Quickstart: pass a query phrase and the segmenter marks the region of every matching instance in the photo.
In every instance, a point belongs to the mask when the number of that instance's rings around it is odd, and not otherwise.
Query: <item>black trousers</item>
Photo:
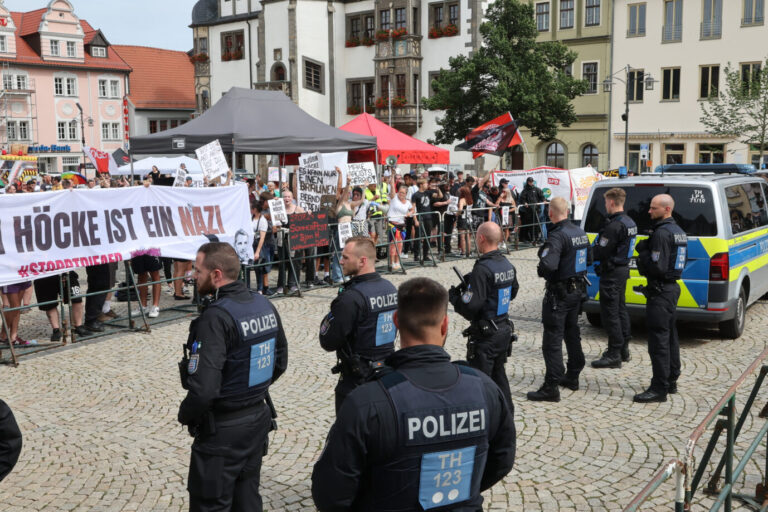
[[[629,275],[629,266],[616,267],[609,272],[601,274],[599,282],[600,306],[602,324],[608,335],[608,356],[618,358],[627,345],[631,336],[631,324],[625,301],[626,285]]]
[[[444,254],[449,254],[451,251],[451,245],[452,233],[453,233],[456,220],[456,216],[452,215],[444,215],[443,234],[444,236],[440,238],[444,245]]]
[[[556,298],[551,292],[546,292],[542,304],[542,321],[544,329],[542,343],[542,349],[546,368],[545,375],[545,384],[552,385],[557,385],[565,375],[566,367],[563,363],[563,356],[562,345],[564,340],[568,357],[567,364],[567,374],[577,377],[585,365],[585,360],[582,348],[578,320],[581,310],[582,293],[578,291],[565,294],[563,299]]]
[[[483,338],[470,338],[468,347],[467,360],[472,367],[488,375],[497,384],[505,398],[509,407],[513,408],[509,383],[505,368],[512,329],[507,325],[500,325],[498,330]]]
[[[405,225],[406,235],[402,250],[403,253],[410,253],[417,254],[418,248],[414,245],[419,243],[417,241],[415,244],[411,241],[414,234],[414,228],[413,217],[405,217]]]
[[[263,457],[266,453],[271,422],[271,415],[267,405],[263,402],[252,414],[238,419],[216,422],[216,432],[208,436],[200,436],[193,441],[188,483],[188,489],[190,496],[190,512],[228,511],[243,511],[262,512],[262,500],[259,493],[260,473]]]
[[[535,240],[537,234],[538,226],[536,226],[535,207],[531,206],[526,206],[520,209],[521,224],[520,231],[520,240],[527,242],[531,242]]]
[[[670,383],[676,382],[680,375],[681,369],[679,343],[675,320],[677,302],[680,294],[680,289],[678,283],[663,284],[661,293],[647,299],[646,311],[648,334],[648,351],[651,359],[653,375],[650,388],[659,393],[666,394]]]
[[[87,283],[87,293],[92,293],[102,291],[110,290],[110,269],[108,263],[86,267]],[[102,312],[102,308],[106,298],[106,294],[99,294],[86,296],[85,313],[85,323],[97,321]]]
[[[415,257],[418,259],[426,259],[429,255],[431,239],[429,237],[434,225],[434,214],[425,215],[419,216],[419,226],[416,230],[415,242],[416,246],[414,250]],[[421,252],[419,249],[421,246]]]

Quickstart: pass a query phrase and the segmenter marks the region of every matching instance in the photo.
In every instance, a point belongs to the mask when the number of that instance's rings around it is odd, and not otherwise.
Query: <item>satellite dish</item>
[[[386,160],[386,164],[391,167],[392,167],[396,166],[397,162],[397,157],[393,155],[389,155]]]

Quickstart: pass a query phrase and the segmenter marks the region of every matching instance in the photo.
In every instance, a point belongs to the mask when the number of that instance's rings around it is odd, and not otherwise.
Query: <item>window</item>
[[[149,120],[149,132],[150,134],[157,133],[158,129],[158,124],[156,120]]]
[[[421,35],[420,28],[420,22],[419,7],[413,7],[412,12],[412,33],[415,35]]]
[[[59,41],[57,40],[50,40],[50,52],[52,56],[59,56],[60,54],[60,50]]]
[[[428,87],[428,95],[430,98],[434,96],[435,95],[435,91],[432,84],[434,80],[438,79],[439,73],[440,72],[429,72],[428,77],[429,82]]]
[[[57,122],[57,132],[58,140],[62,141],[71,140],[77,140],[77,122],[73,120],[69,122],[63,122],[61,121]]]
[[[100,46],[95,46],[91,47],[91,56],[93,57],[106,58],[107,54],[106,47]]]
[[[743,12],[742,25],[762,25],[764,21],[764,0],[743,0]]]
[[[394,8],[395,20],[395,24],[394,28],[399,29],[406,28],[406,8]]]
[[[208,38],[206,37],[201,37],[197,39],[197,52],[200,53],[207,53],[208,51]]]
[[[119,98],[120,96],[120,87],[119,80],[110,80],[110,89],[111,97],[114,98]]]
[[[646,167],[645,160],[640,159],[642,146],[648,146],[648,154],[650,157],[651,151],[651,144],[628,144],[628,172],[639,174],[646,171]]]
[[[646,3],[639,3],[637,4],[632,4],[628,6],[629,11],[628,12],[629,17],[628,24],[627,37],[633,37],[644,36],[646,32]]]
[[[55,78],[54,79],[54,89],[55,95],[60,96],[64,95],[63,83],[63,79],[58,77],[57,77]],[[101,86],[101,80],[99,85]],[[101,87],[100,90],[101,92]]]
[[[365,111],[372,113],[375,109],[375,100],[374,81],[370,79],[365,80],[348,81],[347,113],[350,115],[355,115]]]
[[[682,37],[682,0],[664,0],[664,22],[662,38],[662,42],[680,42]]]
[[[587,144],[582,151],[582,167],[585,167],[589,165],[594,168],[598,168],[598,158],[599,154],[596,146],[591,144]]]
[[[564,66],[563,66],[562,70],[565,75],[569,77],[573,77],[573,63],[571,63]]]
[[[725,193],[727,199],[732,233],[735,234],[751,230],[765,225],[768,221],[768,214],[760,183],[756,182],[726,187]]]
[[[629,101],[639,102],[643,102],[644,82],[644,70],[630,70],[629,75]]]
[[[13,89],[14,83],[13,75],[9,74],[3,74],[3,89],[8,90]]]
[[[586,0],[586,4],[585,23],[586,26],[596,26],[600,25],[600,0]]]
[[[304,88],[315,91],[324,94],[324,86],[323,66],[321,63],[304,58],[304,69],[305,73],[304,80]]]
[[[98,84],[99,98],[106,98],[108,93],[108,81],[104,79],[98,79]],[[60,83],[61,79],[57,78],[54,80],[56,84],[57,79]],[[57,89],[56,94],[60,94]]]
[[[750,163],[758,169],[765,169],[768,162],[768,145],[764,145],[763,158],[761,163],[760,154],[760,145],[754,144],[750,144],[749,149]]]
[[[348,35],[349,39],[359,39],[361,34],[361,21],[362,21],[359,17],[349,18],[349,33]]]
[[[431,3],[429,9],[429,15],[430,17],[428,26],[432,28],[439,28],[444,29],[449,25],[453,25],[458,28],[460,27],[460,4],[457,2],[442,2],[440,3]]]
[[[244,59],[244,30],[238,30],[240,31],[225,32],[221,34],[222,46],[222,60],[225,61],[240,60]]]
[[[389,97],[390,92],[390,88],[389,75],[382,75],[380,78],[380,96],[385,98]]]
[[[390,30],[391,26],[390,11],[391,10],[388,9],[380,11],[380,30]]]
[[[448,23],[452,25],[459,26],[459,4],[449,4],[448,7]]]
[[[25,75],[16,75],[16,88],[20,90],[24,90],[28,89],[27,82],[27,76]]]
[[[680,164],[684,163],[685,157],[685,144],[663,144],[664,154],[663,158],[664,164]]]
[[[697,161],[699,164],[722,163],[724,162],[725,148],[724,144],[699,144],[697,150]]]
[[[365,25],[365,31],[364,36],[370,39],[374,38],[375,32],[375,17],[372,15],[367,15],[364,17]]]
[[[538,31],[549,31],[549,19],[550,3],[548,2],[536,3],[536,19],[537,27]]]
[[[598,62],[584,62],[582,65],[582,79],[587,82],[587,87],[586,94],[596,94],[598,91]]]
[[[66,44],[67,50],[67,56],[73,58],[77,56],[76,48],[77,50],[76,42],[70,41],[69,40]]]
[[[0,52],[4,53],[7,52],[7,43],[6,36],[1,34],[0,39]]]
[[[443,22],[443,17],[444,9],[442,4],[440,5],[436,5],[432,7],[432,26],[436,28],[442,28]]]
[[[713,39],[720,38],[722,33],[722,0],[703,0],[703,8],[700,39]]]
[[[346,20],[347,34],[347,39],[352,39],[357,38],[358,40],[367,39],[373,39],[375,35],[375,16],[371,13],[356,13],[353,15],[347,16]]]
[[[565,168],[565,153],[563,145],[559,143],[555,142],[546,147],[546,165],[552,167],[561,168]]]
[[[17,126],[16,121],[8,121],[7,124],[7,134],[8,140],[18,140],[17,137]]]
[[[360,109],[356,112],[352,112],[351,114],[354,115],[358,113],[362,110],[363,104],[363,94],[362,90],[363,88],[363,84],[359,82],[350,84],[350,100],[348,103],[348,110],[351,108],[356,109]]]
[[[718,97],[719,81],[719,65],[712,65],[708,66],[700,66],[700,92],[699,99],[714,98]]]
[[[19,121],[18,124],[19,130],[18,132],[19,140],[29,140],[29,122],[27,121]]]
[[[77,140],[77,121],[74,120],[69,122],[67,128],[69,140]]]
[[[574,27],[574,0],[560,0],[560,29],[566,29]]]
[[[406,74],[397,74],[395,78],[396,78],[396,87],[395,96],[399,98],[406,98]]]
[[[755,94],[759,89],[761,63],[757,62],[751,63],[740,63],[741,70],[742,90],[743,94]]]
[[[67,96],[75,96],[77,95],[76,86],[76,78],[75,78],[70,77],[65,79],[65,91]]]
[[[68,123],[62,122],[57,122],[57,134],[58,140],[66,140],[66,124]]]
[[[102,123],[102,140],[120,140],[120,123]]]
[[[662,70],[662,100],[671,101],[678,101],[680,93],[680,68],[666,68]]]

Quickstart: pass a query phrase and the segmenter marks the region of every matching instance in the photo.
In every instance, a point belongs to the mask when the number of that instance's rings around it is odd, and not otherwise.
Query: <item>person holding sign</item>
[[[427,278],[417,278],[404,282],[398,290],[398,306],[392,320],[400,332],[401,349],[387,358],[386,363],[393,370],[381,376],[378,382],[369,382],[359,387],[347,397],[329,434],[326,446],[314,467],[312,477],[312,494],[315,505],[321,512],[341,510],[431,510],[482,510],[482,492],[501,480],[514,467],[516,435],[512,411],[496,384],[483,373],[463,365],[451,363],[449,354],[443,349],[448,330],[447,292],[439,283]]]
[[[190,332],[179,367],[182,385],[187,392],[178,412],[178,421],[187,427],[194,438],[187,488],[190,494],[190,509],[197,511],[221,510],[262,511],[262,502],[259,490],[261,462],[268,443],[268,433],[275,428],[268,389],[286,370],[288,361],[287,342],[278,312],[267,299],[248,290],[244,282],[239,281],[240,261],[233,247],[229,243],[213,242],[200,246],[195,261],[195,275],[200,295],[214,294],[216,298],[190,325]]]
[[[389,249],[390,265],[393,270],[398,270],[401,268],[400,263],[400,256],[402,252],[402,242],[406,219],[414,216],[415,209],[411,202],[406,199],[407,188],[404,183],[399,183],[395,188],[394,183],[394,177],[390,177],[390,205],[388,211],[388,219],[389,223],[392,227],[389,231],[389,239],[390,245]]]

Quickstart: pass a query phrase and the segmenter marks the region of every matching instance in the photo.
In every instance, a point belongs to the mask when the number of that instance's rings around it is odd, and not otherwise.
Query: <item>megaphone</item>
[[[397,163],[397,157],[393,155],[391,155],[386,158],[386,165],[390,166],[391,167],[395,167]]]

